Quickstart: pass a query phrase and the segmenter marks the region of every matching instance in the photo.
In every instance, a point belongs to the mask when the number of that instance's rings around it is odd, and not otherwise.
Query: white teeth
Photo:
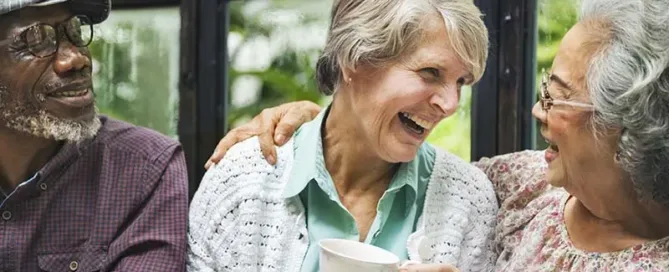
[[[51,95],[51,96],[58,97],[75,97],[84,95],[88,92],[87,88],[86,90],[78,91],[68,91],[56,93]]]
[[[404,116],[410,119],[420,126],[428,130],[431,130],[436,124],[436,123],[425,120],[420,118],[420,117],[407,113],[402,113]]]

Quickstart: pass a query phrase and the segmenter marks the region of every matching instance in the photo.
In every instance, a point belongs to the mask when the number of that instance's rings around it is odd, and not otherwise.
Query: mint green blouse
[[[303,125],[296,133],[294,141],[295,159],[288,183],[283,193],[284,198],[299,197],[306,210],[306,217],[310,243],[300,271],[318,271],[319,249],[318,242],[323,239],[332,238],[359,240],[359,234],[354,218],[340,201],[332,179],[326,168],[323,152],[321,129],[329,111],[329,107],[321,112],[314,120]],[[375,218],[364,242],[389,250],[403,260],[408,259],[406,240],[415,230],[417,220],[422,212],[426,189],[434,164],[436,153],[434,148],[428,144],[422,144],[415,159],[407,163],[402,163],[395,174],[389,186],[379,201]]]

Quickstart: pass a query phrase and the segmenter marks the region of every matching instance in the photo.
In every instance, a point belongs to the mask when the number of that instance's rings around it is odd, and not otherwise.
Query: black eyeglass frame
[[[73,15],[66,20],[55,25],[44,23],[38,23],[30,26],[17,35],[13,37],[0,41],[0,46],[5,46],[13,43],[22,42],[26,44],[30,53],[37,58],[47,58],[56,54],[60,47],[61,37],[61,30],[71,44],[79,48],[83,48],[87,47],[92,43],[94,36],[94,30],[91,18],[85,15]],[[55,40],[55,44],[51,45],[54,47],[53,52],[43,55],[35,53],[28,43],[26,35],[28,35],[29,31],[42,26],[46,26],[51,27],[56,35]],[[80,44],[72,37],[71,37],[66,28],[73,18],[79,18],[82,23],[81,26],[87,25],[90,29],[90,36],[88,40]]]

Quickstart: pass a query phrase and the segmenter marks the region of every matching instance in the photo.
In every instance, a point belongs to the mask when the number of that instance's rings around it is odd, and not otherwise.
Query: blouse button
[[[46,183],[40,183],[39,186],[42,191],[46,191],[48,187]]]

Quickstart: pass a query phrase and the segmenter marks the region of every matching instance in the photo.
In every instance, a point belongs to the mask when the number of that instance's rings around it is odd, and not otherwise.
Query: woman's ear
[[[344,83],[344,84],[349,85],[353,81],[353,77],[354,73],[353,69],[347,68],[342,68],[342,79]]]

